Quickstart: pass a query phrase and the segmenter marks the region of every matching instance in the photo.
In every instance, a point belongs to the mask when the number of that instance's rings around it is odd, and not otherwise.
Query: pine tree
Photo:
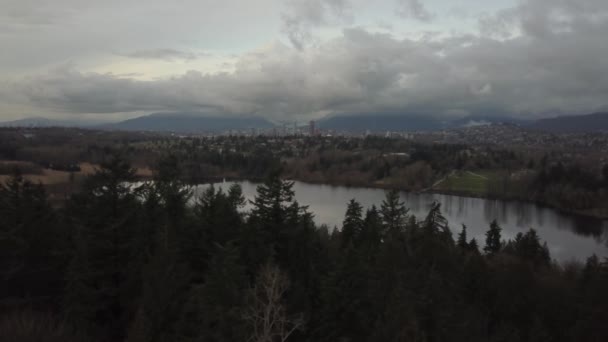
[[[362,252],[366,257],[366,259],[370,259],[374,257],[377,250],[382,241],[382,233],[383,229],[380,215],[376,207],[373,204],[370,209],[368,209],[365,216],[362,230],[359,238],[360,242],[357,244],[362,247]]]
[[[479,247],[476,239],[474,237],[473,240],[472,238],[468,244],[468,250],[469,250],[475,253],[479,253]]]
[[[192,196],[192,189],[181,181],[181,172],[176,155],[170,155],[160,160],[157,167],[157,171],[154,180],[154,185],[160,197],[168,221],[176,230],[186,216],[186,206]]]
[[[346,246],[352,243],[357,240],[363,228],[362,207],[358,202],[353,199],[352,198],[348,204],[347,209],[343,223],[341,232],[342,246]]]
[[[408,216],[409,209],[405,207],[404,203],[400,201],[399,192],[394,189],[386,193],[386,197],[381,204],[380,213],[385,230],[385,234],[392,236],[398,236],[405,228]]]
[[[162,341],[171,339],[173,326],[176,322],[179,311],[178,306],[186,290],[189,278],[184,262],[184,240],[189,238],[185,233],[186,221],[189,217],[187,204],[191,196],[191,191],[179,179],[179,170],[176,157],[170,156],[159,162],[158,169],[152,184],[147,184],[144,192],[143,201],[144,210],[142,223],[138,231],[135,252],[138,258],[134,257],[130,269],[129,286],[142,295],[132,305],[135,309],[128,333],[128,342],[145,341]]]
[[[546,242],[544,245],[540,243],[540,238],[534,229],[531,229],[524,234],[520,233],[517,234],[514,240],[510,240],[505,248],[505,251],[522,258],[522,259],[530,261],[536,264],[548,265],[550,262],[550,256]]]
[[[294,201],[293,182],[284,181],[279,178],[277,174],[272,174],[263,185],[258,186],[256,198],[251,203],[253,207],[250,214],[246,230],[241,237],[245,260],[251,263],[247,269],[257,269],[265,262],[273,258],[279,261],[285,260],[287,242],[298,222],[299,216],[307,208],[298,206]]]
[[[457,244],[459,248],[460,248],[463,250],[467,250],[469,246],[468,242],[467,241],[467,229],[466,225],[462,224],[462,229],[458,236]]]
[[[204,284],[195,284],[189,293],[178,327],[180,340],[203,341],[242,341],[246,340],[244,332],[245,328],[243,317],[244,306],[248,287],[245,269],[240,263],[240,254],[237,247],[231,244],[224,246],[216,245],[205,280]]]
[[[501,250],[501,228],[498,224],[496,220],[491,221],[490,229],[486,233],[486,244],[484,250],[487,254],[491,255],[497,253]]]
[[[129,313],[129,305],[132,301],[133,296],[130,278],[139,276],[130,272],[132,262],[139,260],[134,252],[136,230],[138,221],[139,205],[135,192],[129,183],[134,180],[134,171],[125,160],[114,155],[109,161],[102,163],[101,168],[86,181],[83,192],[74,196],[68,204],[68,212],[72,221],[74,241],[74,254],[67,275],[67,287],[65,301],[65,310],[69,317],[82,326],[93,326],[106,329],[111,334],[110,338],[120,338],[124,335]]]
[[[426,232],[432,234],[440,234],[438,233],[449,231],[448,226],[447,219],[442,215],[441,210],[441,203],[437,202],[433,202],[431,205],[431,208],[424,221],[424,227]]]
[[[203,317],[200,328],[202,340],[207,341],[238,341],[245,340],[243,315],[247,286],[247,280],[244,269],[239,262],[240,254],[237,248],[231,244],[225,247],[217,246],[217,250],[212,259],[207,278],[199,293],[200,307]]]
[[[425,246],[435,248],[450,248],[454,246],[454,240],[446,219],[441,212],[441,203],[437,202],[432,202],[430,210],[422,224],[421,234],[419,234],[425,242],[420,245],[420,247]],[[424,253],[430,252],[428,251]]]
[[[62,262],[64,250],[59,244],[59,239],[64,237],[57,224],[57,216],[48,201],[44,187],[40,184],[34,184],[22,178],[20,174],[16,172],[4,183],[0,185],[0,277],[4,280],[0,281],[0,297],[18,297],[32,299],[36,299],[42,296],[57,295],[62,285],[61,272],[63,268]],[[37,279],[45,279],[44,284],[40,283]]]
[[[187,289],[187,273],[179,262],[177,245],[168,231],[169,227],[165,225],[156,231],[153,253],[143,267],[142,281],[132,285],[140,287],[136,292],[140,293],[136,305],[136,311],[132,314],[133,318],[127,334],[127,342],[160,342],[172,339],[174,326],[179,316],[181,299]]]
[[[237,185],[236,183],[231,185],[228,191],[228,197],[230,202],[234,209],[238,210],[245,206],[246,202],[245,198],[243,195],[242,187],[238,184]]]
[[[292,202],[294,197],[293,182],[283,181],[277,175],[273,175],[262,185],[258,186],[257,191],[257,195],[252,203],[251,218],[265,228],[271,231],[272,234],[277,232],[272,230],[280,229],[279,226],[286,220],[286,209]]]

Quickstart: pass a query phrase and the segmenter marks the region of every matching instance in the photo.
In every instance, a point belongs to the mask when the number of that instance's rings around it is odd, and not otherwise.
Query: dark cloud
[[[284,119],[290,117],[306,118],[332,113],[428,113],[439,116],[460,116],[471,114],[534,116],[586,113],[605,108],[608,101],[608,45],[605,40],[608,30],[608,2],[597,0],[527,0],[514,8],[485,16],[480,20],[481,34],[442,36],[418,39],[403,39],[387,34],[372,33],[361,28],[345,29],[341,36],[301,49],[278,43],[238,56],[232,72],[208,73],[193,71],[170,78],[145,81],[113,74],[83,73],[72,67],[62,68],[18,82],[13,88],[14,93],[22,94],[32,106],[76,113],[109,113],[147,111],[195,110],[221,112],[227,115],[253,113],[271,118]],[[324,22],[326,15],[311,9],[301,12],[301,20],[311,24]]]

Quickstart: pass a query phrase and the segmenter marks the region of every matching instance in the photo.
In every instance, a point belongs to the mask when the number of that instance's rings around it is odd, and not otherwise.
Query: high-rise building
[[[312,136],[316,135],[316,131],[315,122],[314,120],[311,120],[309,124],[309,135]]]

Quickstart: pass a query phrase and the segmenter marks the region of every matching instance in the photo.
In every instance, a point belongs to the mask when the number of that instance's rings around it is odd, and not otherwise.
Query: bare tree
[[[301,315],[294,317],[288,317],[286,310],[282,303],[283,296],[289,286],[289,278],[276,266],[267,262],[261,269],[259,273],[254,286],[251,290],[249,300],[249,305],[245,311],[244,318],[250,327],[252,332],[249,341],[258,342],[273,342],[278,341],[283,342],[287,340],[292,333],[304,327],[304,320]]]

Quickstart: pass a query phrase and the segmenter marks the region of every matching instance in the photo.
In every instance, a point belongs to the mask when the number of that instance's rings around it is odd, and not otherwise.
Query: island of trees
[[[271,173],[259,187],[250,211],[244,213],[245,200],[238,185],[224,191],[210,187],[202,196],[193,199],[175,155],[160,159],[152,182],[136,183],[134,170],[126,159],[116,155],[101,162],[99,168],[60,206],[50,205],[44,186],[28,181],[16,174],[0,186],[0,336],[3,341],[27,342],[125,341],[130,342],[183,341],[608,341],[608,263],[592,255],[585,261],[559,264],[551,259],[549,250],[533,229],[510,240],[502,239],[500,226],[493,221],[483,241],[470,240],[463,225],[454,237],[438,203],[433,203],[425,217],[412,216],[396,191],[388,191],[383,202],[365,209],[354,199],[347,203],[344,221],[341,229],[331,230],[313,223],[313,214],[295,200],[291,182],[280,180],[278,172]]]

